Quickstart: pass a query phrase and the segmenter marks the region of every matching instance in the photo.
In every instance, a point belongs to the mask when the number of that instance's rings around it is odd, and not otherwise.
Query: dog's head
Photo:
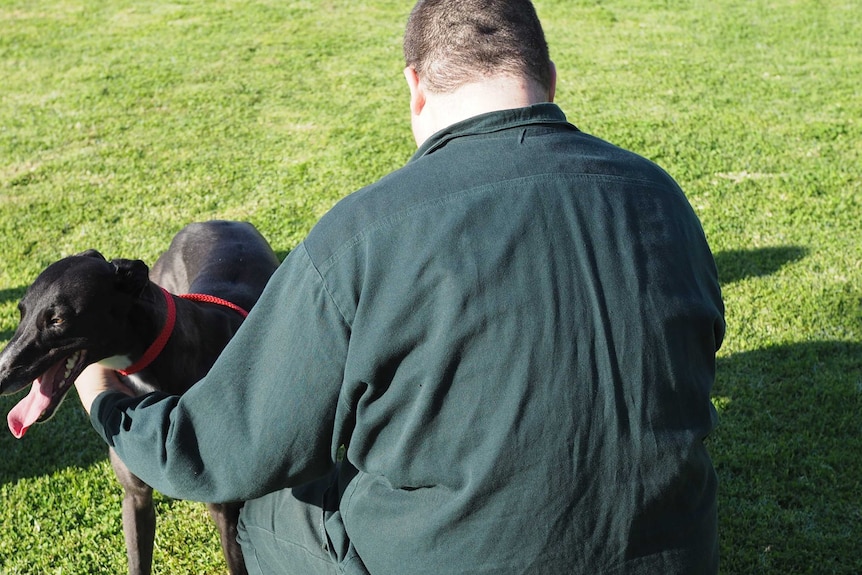
[[[11,431],[19,438],[32,423],[46,420],[52,416],[83,369],[91,363],[129,351],[128,319],[134,302],[148,285],[148,268],[142,261],[120,259],[108,261],[97,251],[89,250],[53,263],[38,276],[19,303],[20,322],[10,341],[0,354],[0,394],[14,393],[33,383],[30,394],[10,412],[8,420]]]

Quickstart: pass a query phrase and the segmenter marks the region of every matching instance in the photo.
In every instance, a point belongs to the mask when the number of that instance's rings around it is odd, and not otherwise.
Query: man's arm
[[[115,371],[96,363],[89,366],[79,375],[75,383],[81,403],[87,414],[90,415],[93,404],[97,396],[105,392],[118,392],[129,396],[133,395],[132,391],[123,384]]]
[[[76,383],[81,401],[97,431],[116,452],[133,473],[160,492],[173,497],[212,502],[250,499],[274,490],[308,481],[327,472],[333,464],[333,426],[346,358],[349,329],[332,300],[302,244],[295,249],[273,277],[260,300],[206,377],[180,397],[157,393],[132,398],[116,376],[99,366],[86,369]]]

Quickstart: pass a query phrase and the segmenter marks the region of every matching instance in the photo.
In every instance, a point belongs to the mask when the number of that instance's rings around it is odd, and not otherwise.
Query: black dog
[[[180,231],[150,272],[141,260],[116,259],[108,262],[95,250],[62,259],[46,268],[28,289],[19,305],[21,319],[14,335],[0,355],[0,394],[15,393],[33,381],[31,393],[9,413],[9,429],[20,438],[31,424],[50,419],[85,366],[97,361],[118,370],[139,395],[156,389],[179,395],[204,376],[256,301],[279,262],[269,245],[250,223],[217,221],[191,224]],[[152,489],[131,473],[110,449],[111,463],[124,490],[123,520],[130,574],[150,574],[155,530]],[[242,503],[209,505],[210,514],[220,530],[221,542],[231,573],[247,573],[236,537],[236,525]],[[180,297],[171,294],[199,294]]]

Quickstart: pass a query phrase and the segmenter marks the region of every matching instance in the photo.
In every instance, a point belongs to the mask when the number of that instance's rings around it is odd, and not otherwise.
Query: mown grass
[[[862,8],[845,0],[665,0],[536,0],[560,77],[557,100],[579,128],[655,159],[679,180],[702,220],[720,269],[730,331],[719,357],[714,399],[722,424],[709,441],[720,479],[721,573],[861,573],[858,539],[862,527],[862,293],[862,127],[862,51]],[[51,261],[92,246],[110,257],[136,257],[152,262],[184,223],[208,218],[237,218],[254,222],[283,256],[336,200],[404,163],[413,151],[400,60],[400,36],[411,2],[363,1],[278,2],[114,0],[90,4],[64,0],[0,0],[0,342],[9,338],[17,321],[16,303],[28,283]],[[49,423],[35,428],[20,442],[0,433],[0,574],[121,573],[125,566],[117,486],[100,444],[74,399]],[[218,544],[202,505],[159,498],[156,573],[224,573]],[[15,399],[3,398],[0,407],[6,413]]]

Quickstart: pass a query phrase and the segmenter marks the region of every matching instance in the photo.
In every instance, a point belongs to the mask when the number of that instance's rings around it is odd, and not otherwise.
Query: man
[[[206,501],[248,500],[242,513],[240,539],[251,573],[338,573],[382,575],[623,573],[700,574],[717,572],[716,477],[703,441],[716,423],[709,397],[716,354],[724,333],[723,308],[714,263],[699,222],[676,183],[653,163],[578,131],[553,103],[556,74],[534,8],[528,0],[420,0],[410,15],[404,42],[412,127],[419,150],[405,167],[342,200],[289,255],[243,326],[207,377],[181,398],[158,395],[128,399],[113,374],[92,367],[78,381],[79,394],[98,431],[138,476],[168,495]]]

